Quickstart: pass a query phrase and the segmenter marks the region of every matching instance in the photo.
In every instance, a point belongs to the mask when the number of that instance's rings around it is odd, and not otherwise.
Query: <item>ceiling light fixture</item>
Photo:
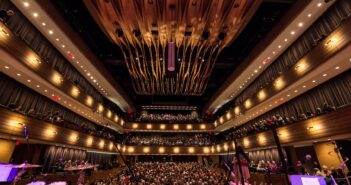
[[[38,17],[38,13],[33,13],[34,18],[35,17]]]
[[[9,69],[9,66],[4,66],[5,69]]]
[[[29,7],[29,3],[27,2],[23,2],[23,4],[25,7]]]
[[[295,31],[291,31],[291,33],[289,34],[294,35],[295,33]]]
[[[46,23],[44,22],[40,23],[43,25],[41,26],[46,26]]]
[[[303,25],[303,23],[301,22],[297,25],[300,27],[304,26]]]
[[[311,13],[307,15],[307,17],[311,17],[313,15]]]
[[[53,31],[52,30],[47,31],[50,32],[48,33],[52,35],[53,33]]]

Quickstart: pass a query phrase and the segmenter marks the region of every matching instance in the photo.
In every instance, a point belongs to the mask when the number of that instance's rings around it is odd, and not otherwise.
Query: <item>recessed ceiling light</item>
[[[57,41],[59,41],[59,38],[54,39]]]
[[[90,79],[93,79],[93,76],[91,76]]]
[[[290,97],[290,94],[286,95],[289,97]]]
[[[312,16],[312,15],[311,13],[306,16],[310,17]]]
[[[291,33],[289,34],[294,35],[295,33],[295,31],[291,31]]]
[[[78,64],[79,64],[79,61],[75,62]]]
[[[261,69],[261,66],[257,67],[260,69]]]
[[[23,2],[23,4],[25,7],[29,7],[29,3],[27,2]]]
[[[274,51],[271,53],[275,54],[277,52]]]
[[[253,72],[257,73],[259,71],[257,69]]]
[[[37,88],[41,87],[39,86],[41,85],[36,85]]]
[[[47,31],[50,33],[48,34],[52,34],[55,33],[51,30]]]
[[[29,79],[26,81],[30,83],[32,81]]]
[[[281,48],[283,46],[279,45],[278,44],[278,48]]]
[[[296,93],[299,91],[297,90],[293,91]]]
[[[4,66],[5,69],[9,69],[9,66]]]
[[[303,88],[306,88],[306,85],[304,85]]]
[[[318,3],[317,6],[320,7],[322,6],[322,3]]]
[[[33,13],[34,18],[35,17],[38,17],[38,13]]]
[[[96,82],[95,78],[93,81],[94,82]]]
[[[340,67],[338,66],[336,66],[335,69],[340,69]]]
[[[21,76],[21,74],[19,73],[17,73],[17,76]]]
[[[325,74],[321,75],[324,77],[327,76],[326,72]]]
[[[47,93],[49,91],[45,89],[44,92]]]
[[[286,38],[283,40],[286,42],[289,40]]]
[[[312,83],[315,83],[316,81],[317,80],[313,80]]]
[[[87,73],[87,76],[90,76],[90,73]]]
[[[46,26],[46,23],[44,22],[40,23],[43,25],[41,26]]]
[[[80,67],[83,68],[82,64]]]
[[[65,45],[62,45],[62,48],[65,48]]]
[[[301,22],[297,24],[299,25],[297,26],[302,27],[303,25],[303,23]]]

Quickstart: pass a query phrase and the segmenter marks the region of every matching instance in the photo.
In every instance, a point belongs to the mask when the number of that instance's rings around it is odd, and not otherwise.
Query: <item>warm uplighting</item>
[[[260,134],[258,135],[258,139],[257,139],[259,144],[262,145],[266,144],[266,138],[264,134]]]
[[[227,151],[228,151],[228,145],[225,143],[223,146],[224,150]]]
[[[221,150],[220,144],[219,146],[218,144],[216,150],[217,148],[217,152],[220,152]]]
[[[244,104],[245,108],[248,109],[252,106],[252,103],[250,99],[247,99]]]
[[[160,147],[158,150],[159,153],[164,153],[165,152],[165,148],[164,147]]]
[[[280,90],[285,86],[285,83],[282,77],[278,77],[274,82],[274,85],[275,89]]]
[[[188,150],[189,153],[194,153],[195,149],[193,147],[189,147]]]
[[[74,143],[78,141],[79,138],[77,134],[76,133],[72,133],[69,138],[70,142],[74,142]]]
[[[173,153],[179,153],[180,151],[179,147],[175,147],[174,149],[173,147]]]
[[[88,106],[92,106],[93,102],[93,98],[91,96],[87,96],[86,103]]]
[[[130,153],[132,153],[136,150],[135,149],[134,147],[128,147],[128,150],[126,150]]]
[[[57,73],[59,72],[54,72],[51,79],[54,84],[57,85],[61,85],[63,81],[63,79],[61,75],[62,74]]]
[[[187,127],[188,130],[191,130],[192,129],[192,125],[190,124],[188,124]]]
[[[205,128],[206,130],[206,125],[205,124],[201,124],[200,127],[200,129],[204,130]]]
[[[173,125],[173,129],[178,130],[179,129],[179,125],[178,124],[174,124],[176,125]]]
[[[114,121],[117,122],[118,122],[119,118],[116,114],[114,117]]]
[[[213,145],[211,148],[211,153],[215,153],[215,149]]]
[[[221,118],[219,120],[222,125],[224,121],[223,117],[219,117]]]
[[[99,144],[99,147],[102,148],[103,148],[105,143],[104,140],[101,140]]]
[[[46,133],[45,137],[50,138],[56,137],[55,136],[59,133],[55,130],[57,129],[51,128],[47,128],[45,132],[46,132]]]
[[[104,108],[102,104],[99,104],[98,107],[98,112],[101,112],[99,113],[103,112]]]
[[[207,154],[207,153],[211,152],[210,151],[209,147],[204,147],[203,150],[203,152]]]
[[[164,124],[161,124],[160,127],[160,129],[164,130],[166,127]]]
[[[148,129],[152,129],[152,125],[151,124],[147,124],[146,128]]]
[[[88,143],[86,143],[88,147],[89,146],[92,146],[93,142],[93,138],[91,137],[89,137],[86,142]]]
[[[149,153],[150,152],[150,148],[148,147],[144,147],[143,149],[143,153]]]
[[[231,118],[231,113],[229,112],[227,112],[226,117],[227,121],[228,120]]]
[[[111,110],[108,110],[107,115],[108,118],[111,118],[112,114]]]
[[[265,100],[266,97],[266,93],[264,89],[263,89],[259,91],[258,95],[258,99],[261,101]]]
[[[109,150],[112,150],[113,148],[113,143],[111,142],[110,141]]]
[[[244,147],[248,147],[250,144],[250,142],[248,138],[244,138],[243,141],[243,145]]]
[[[218,124],[216,120],[214,123],[215,128],[216,127],[217,127]]]
[[[122,118],[121,120],[121,124],[123,127],[124,123],[124,120]]]
[[[79,93],[80,93],[78,87],[74,86],[73,86],[71,90],[71,95],[74,97],[78,97]]]
[[[132,128],[135,129],[136,129],[140,126],[136,123],[134,123],[133,125],[132,123]]]
[[[240,110],[239,106],[236,106],[234,109],[234,111],[235,115],[239,115],[240,114]]]

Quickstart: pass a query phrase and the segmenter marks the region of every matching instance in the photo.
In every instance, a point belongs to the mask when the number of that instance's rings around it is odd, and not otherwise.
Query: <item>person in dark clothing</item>
[[[4,10],[0,10],[0,21],[4,22],[2,23],[7,23],[10,17],[14,15],[14,12],[11,10],[6,10],[8,11]]]

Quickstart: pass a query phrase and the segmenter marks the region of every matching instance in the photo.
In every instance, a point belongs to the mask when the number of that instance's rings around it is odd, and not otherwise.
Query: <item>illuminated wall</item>
[[[0,163],[7,163],[9,162],[15,147],[15,142],[13,141],[11,141],[0,139],[0,149],[1,147],[0,154]]]

